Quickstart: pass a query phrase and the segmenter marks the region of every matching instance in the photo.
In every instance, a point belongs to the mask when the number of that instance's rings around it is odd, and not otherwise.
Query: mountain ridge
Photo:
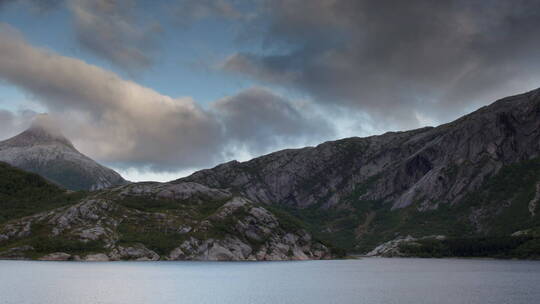
[[[77,201],[20,218],[13,216],[0,226],[0,256],[10,258],[105,260],[131,259],[146,260],[164,259],[247,260],[323,259],[343,256],[342,248],[354,253],[396,256],[479,256],[534,258],[540,256],[540,211],[540,89],[502,99],[447,124],[362,138],[349,138],[323,143],[314,147],[282,150],[244,162],[231,161],[167,183],[145,182],[122,185],[89,193]],[[468,250],[459,244],[478,244]]]
[[[540,88],[526,93],[504,98],[453,121],[436,127],[429,127],[362,138],[354,137],[323,143],[315,147],[279,151],[244,162],[230,162],[208,169],[199,171],[175,182],[192,181],[212,187],[230,189],[245,194],[248,198],[295,212],[301,219],[308,220],[316,212],[317,222],[312,220],[316,232],[330,235],[334,231],[346,231],[347,236],[344,242],[350,250],[362,242],[366,235],[379,233],[375,227],[365,227],[364,237],[359,237],[354,231],[368,221],[370,214],[378,209],[399,213],[411,207],[421,213],[446,208],[456,208],[472,193],[479,190],[504,167],[532,159],[540,155]],[[345,211],[358,215],[351,219],[347,214],[335,217],[330,214]],[[481,232],[487,234],[494,229],[486,225]],[[375,218],[375,223],[381,215],[382,210]],[[372,204],[377,207],[365,207]],[[348,224],[346,229],[340,227]]]

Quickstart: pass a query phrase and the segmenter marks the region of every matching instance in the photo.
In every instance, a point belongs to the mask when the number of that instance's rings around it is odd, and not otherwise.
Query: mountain
[[[245,162],[232,161],[207,170],[203,170],[175,182],[192,182],[241,193],[250,199],[288,212],[307,224],[312,232],[318,237],[332,241],[349,250],[365,253],[383,242],[409,237],[420,238],[435,235],[448,237],[507,236],[518,231],[540,226],[540,89],[502,99],[450,123],[433,128],[429,127],[403,132],[389,132],[382,135],[363,138],[350,138],[324,143],[315,147],[280,151]]]
[[[46,115],[40,115],[29,129],[16,136],[0,142],[0,160],[22,169],[39,174],[65,188],[72,190],[96,190],[119,184],[127,183],[118,173],[101,165],[78,151],[68,139],[63,136]]]
[[[244,162],[232,161],[168,183],[145,182],[122,185],[93,192],[66,192],[36,176],[6,165],[0,167],[0,193],[0,258],[16,258],[58,260],[273,260],[334,258],[345,254],[341,248],[353,253],[390,256],[478,256],[540,258],[540,89],[502,99],[448,124],[363,138],[349,138],[300,149],[283,150]],[[9,140],[13,147],[31,137],[26,135]],[[70,143],[56,136],[55,144],[69,147]]]
[[[188,182],[175,184],[151,182],[130,184],[93,192],[79,192],[65,191],[37,175],[0,163],[0,259],[83,260],[87,261],[104,260],[287,260],[322,259],[336,257],[339,252],[315,239],[287,214],[273,212],[250,200],[222,189],[212,189],[202,185]]]

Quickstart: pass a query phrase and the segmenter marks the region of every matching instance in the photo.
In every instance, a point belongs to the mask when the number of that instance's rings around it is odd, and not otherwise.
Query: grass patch
[[[159,226],[150,223],[147,225],[143,225],[135,223],[121,223],[118,227],[118,231],[120,235],[118,242],[121,245],[128,246],[139,242],[149,249],[154,251],[160,255],[166,255],[181,244],[186,238],[184,235],[164,229],[159,229]]]
[[[79,240],[75,240],[58,237],[40,237],[31,238],[27,245],[33,246],[35,251],[38,253],[44,253],[42,254],[57,252],[65,252],[71,254],[87,254],[93,252],[99,252],[103,251],[104,243],[101,241],[92,241],[84,242]]]
[[[537,257],[540,253],[540,239],[535,239],[531,237],[510,237],[512,236],[500,237],[496,236],[494,237],[454,238],[449,238],[444,240],[428,239],[419,240],[413,243],[404,243],[399,246],[400,251],[408,256],[425,257],[484,257],[507,258],[528,258]]]
[[[49,182],[37,174],[27,172],[16,168],[4,163],[0,162],[0,224],[10,220],[27,216],[75,203],[87,195],[87,192],[82,191],[78,192],[68,192]]]

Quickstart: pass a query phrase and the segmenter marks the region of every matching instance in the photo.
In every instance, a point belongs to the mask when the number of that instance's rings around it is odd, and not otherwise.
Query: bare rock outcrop
[[[181,184],[153,183],[132,184],[111,189],[86,198],[75,204],[12,221],[0,226],[0,245],[26,243],[34,245],[23,250],[12,248],[1,256],[24,258],[38,257],[43,260],[112,261],[123,260],[149,261],[164,260],[202,260],[213,261],[317,259],[334,258],[333,252],[300,227],[284,226],[272,212],[244,197],[234,196],[227,190],[216,189],[190,182]]]

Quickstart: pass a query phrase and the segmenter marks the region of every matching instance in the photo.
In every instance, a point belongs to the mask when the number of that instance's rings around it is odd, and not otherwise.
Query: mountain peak
[[[46,114],[41,114],[36,116],[30,127],[26,130],[18,135],[7,140],[1,143],[11,146],[30,146],[48,144],[59,144],[70,148],[75,149],[71,141],[64,136],[60,128],[53,118]]]
[[[18,168],[39,174],[51,181],[71,190],[96,190],[115,185],[127,183],[120,175],[111,169],[103,166],[78,151],[73,145],[63,134],[60,127],[53,118],[43,113],[35,118],[30,128],[11,138],[0,142],[0,160]]]

